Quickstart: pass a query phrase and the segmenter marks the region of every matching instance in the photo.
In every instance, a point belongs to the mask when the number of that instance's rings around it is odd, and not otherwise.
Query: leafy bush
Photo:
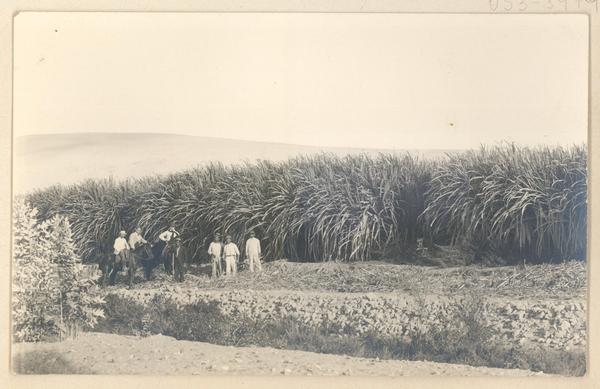
[[[129,335],[133,334],[138,335],[145,331],[145,327],[144,318],[148,310],[143,306],[131,300],[125,300],[117,295],[109,294],[104,297],[105,304],[104,307],[104,317],[100,319],[95,327],[95,331],[124,335]]]
[[[61,334],[75,337],[80,328],[93,328],[97,321],[104,313],[101,307],[104,301],[100,296],[93,293],[98,277],[91,278],[84,276],[82,261],[75,252],[75,246],[72,240],[72,234],[68,220],[57,215],[41,226],[49,231],[50,251],[51,255],[50,259],[56,270],[58,304]]]
[[[83,277],[81,261],[75,253],[68,221],[58,215],[41,224],[36,222],[36,210],[31,208],[21,199],[16,199],[13,222],[13,260],[14,264],[12,306],[14,336],[16,341],[39,341],[48,336],[65,335],[75,336],[80,327],[92,328],[103,313],[101,307],[103,303],[102,298],[94,294],[95,280]]]
[[[20,341],[37,341],[48,335],[57,334],[57,329],[55,323],[56,312],[53,304],[56,294],[56,284],[51,277],[52,271],[50,242],[48,236],[48,231],[36,222],[36,210],[31,208],[21,199],[17,199],[14,204],[13,217],[13,269],[12,307],[14,338]]]

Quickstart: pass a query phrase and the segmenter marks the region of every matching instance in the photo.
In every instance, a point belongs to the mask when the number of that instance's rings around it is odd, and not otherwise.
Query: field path
[[[159,335],[147,337],[138,337],[96,333],[83,333],[77,339],[54,343],[18,344],[14,346],[15,364],[19,363],[19,354],[35,351],[53,351],[60,355],[76,369],[90,371],[97,374],[206,375],[295,375],[336,376],[341,375],[364,376],[407,376],[430,375],[459,376],[524,376],[541,374],[523,370],[511,369],[501,369],[416,361],[381,360],[259,347],[238,347],[222,346],[199,342],[176,340],[170,337]]]

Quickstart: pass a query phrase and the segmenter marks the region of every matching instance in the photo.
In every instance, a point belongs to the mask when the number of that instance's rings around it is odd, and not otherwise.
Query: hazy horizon
[[[178,133],[152,132],[144,132],[126,133],[115,131],[99,131],[97,132],[67,132],[45,133],[24,134],[15,137],[15,139],[21,139],[26,137],[47,136],[63,136],[74,135],[78,136],[93,135],[108,135],[131,136],[157,135],[160,136],[176,136],[202,138],[227,141],[258,143],[286,145],[312,148],[335,149],[348,149],[393,151],[416,150],[438,150],[442,151],[447,150],[454,150],[459,151],[465,149],[451,148],[416,148],[412,149],[406,148],[377,148],[354,146],[321,146],[315,145],[294,143],[270,141],[264,141],[210,136]],[[484,145],[492,145],[490,144],[481,144]]]
[[[414,156],[422,158],[440,158],[449,153],[462,151],[457,149],[398,149],[347,147],[329,147],[241,140],[189,135],[129,133],[124,134],[94,133],[63,133],[61,134],[35,134],[16,137],[14,144],[14,189],[16,193],[22,193],[56,184],[72,184],[86,180],[112,177],[119,180],[128,178],[172,173],[215,162],[232,165],[260,160],[282,161],[301,156],[307,156],[325,153],[341,156],[356,154],[377,155],[381,153],[395,154],[409,152]],[[115,147],[115,139],[122,147]]]
[[[398,148],[380,147],[375,148],[371,147],[349,146],[324,146],[296,143],[269,141],[252,140],[248,139],[229,138],[217,136],[188,134],[178,133],[141,131],[139,132],[100,131],[88,132],[52,132],[32,134],[25,134],[16,136],[15,139],[26,138],[24,137],[47,136],[82,135],[123,135],[134,136],[153,135],[176,136],[180,136],[200,138],[206,138],[219,140],[260,143],[266,143],[305,147],[318,148],[349,149],[384,150],[396,151],[411,150],[454,150],[458,151],[470,149],[476,149],[482,146],[492,146],[504,144],[513,144],[526,147],[548,146],[548,143],[542,143],[530,145],[502,140],[497,141],[490,143],[481,143],[473,147],[465,148],[448,148],[436,147],[408,148],[402,147]],[[579,142],[574,142],[559,144],[556,146],[565,146],[578,145],[582,144],[587,145],[587,138]]]

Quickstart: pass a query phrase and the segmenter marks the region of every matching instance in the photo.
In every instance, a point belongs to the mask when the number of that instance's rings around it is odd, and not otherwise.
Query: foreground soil
[[[484,267],[479,265],[457,266],[421,266],[383,262],[347,263],[297,263],[281,260],[263,264],[262,272],[250,273],[242,267],[236,277],[210,278],[210,268],[204,263],[187,266],[185,283],[177,283],[159,267],[153,281],[144,281],[139,268],[133,287],[128,289],[121,274],[116,285],[103,287],[100,292],[112,302],[113,309],[109,319],[97,331],[134,336],[88,334],[72,345],[45,344],[39,349],[65,355],[74,372],[149,374],[205,374],[402,375],[441,374],[445,375],[534,374],[523,371],[440,364],[431,362],[386,361],[265,348],[235,348],[199,343],[213,338],[198,335],[194,325],[202,326],[202,320],[193,320],[191,330],[196,337],[172,330],[177,322],[152,322],[151,317],[160,317],[166,301],[180,308],[201,302],[217,305],[227,323],[243,318],[259,326],[265,323],[285,323],[289,320],[311,328],[325,328],[331,336],[361,336],[368,334],[410,342],[416,336],[434,337],[441,332],[451,340],[462,334],[463,324],[492,343],[520,351],[527,362],[521,363],[519,357],[505,365],[490,361],[490,366],[513,366],[562,374],[579,374],[579,361],[586,345],[587,272],[585,264],[573,261],[554,264]],[[78,343],[88,340],[89,346],[90,354],[76,355]],[[201,342],[179,341],[165,336],[135,337],[161,333]],[[246,344],[273,345],[267,342],[254,341]],[[443,328],[454,329],[447,336]],[[314,347],[307,350],[322,350]]]
[[[282,318],[291,315],[312,326],[319,326],[324,320],[335,324],[349,333],[359,334],[372,330],[379,334],[394,336],[411,336],[417,329],[439,324],[440,315],[448,317],[452,309],[462,305],[464,300],[481,299],[480,306],[484,321],[493,327],[495,339],[516,345],[535,344],[559,350],[580,350],[586,345],[586,269],[583,263],[574,261],[552,264],[517,266],[484,267],[476,265],[451,267],[403,265],[380,262],[344,263],[297,263],[282,260],[263,264],[263,271],[253,273],[241,270],[236,277],[209,278],[208,265],[190,266],[184,283],[174,283],[171,276],[158,268],[153,281],[144,281],[139,274],[132,289],[127,289],[123,283],[105,288],[104,293],[122,296],[146,305],[156,296],[168,297],[184,305],[200,300],[217,302],[227,314],[243,313],[257,320]]]
[[[158,335],[146,337],[123,336],[119,335],[94,333],[82,333],[74,340],[52,343],[28,343],[15,345],[13,369],[19,372],[31,372],[31,366],[26,366],[29,358],[23,357],[35,353],[49,353],[60,356],[68,367],[53,373],[123,374],[182,375],[256,375],[337,376],[341,375],[362,376],[408,376],[431,375],[458,376],[525,376],[542,374],[524,370],[491,368],[417,361],[381,360],[258,347],[230,347],[198,342],[176,340],[170,337]]]

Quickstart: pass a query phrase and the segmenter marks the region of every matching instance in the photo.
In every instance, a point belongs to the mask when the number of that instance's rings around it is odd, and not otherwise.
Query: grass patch
[[[105,317],[99,320],[94,329],[95,331],[123,335],[138,335],[144,327],[144,315],[147,310],[145,307],[133,301],[125,300],[117,295],[109,294],[104,297],[106,302],[104,306]]]
[[[94,374],[93,370],[79,366],[75,366],[69,362],[59,353],[55,351],[38,351],[34,350],[15,354],[13,358],[13,371],[17,374]]]

